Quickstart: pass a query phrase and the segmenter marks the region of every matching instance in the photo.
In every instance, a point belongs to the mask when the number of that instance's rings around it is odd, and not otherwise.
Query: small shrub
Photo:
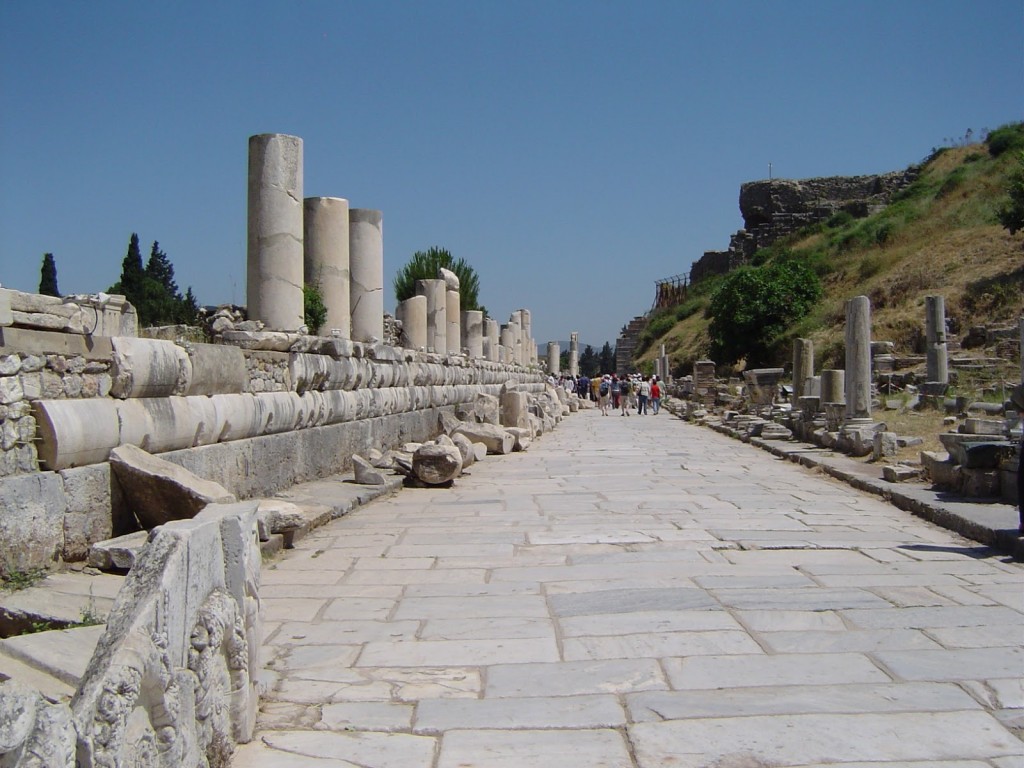
[[[6,591],[20,591],[35,586],[45,579],[47,574],[45,569],[39,568],[34,568],[27,570],[9,570],[0,583],[0,588]]]
[[[326,320],[327,310],[319,284],[306,284],[303,289],[304,307],[304,321],[310,334],[316,335]]]
[[[936,194],[936,198],[943,198],[951,194],[962,186],[966,178],[966,173],[965,169],[961,167],[950,173],[942,183]]]
[[[848,225],[854,221],[854,217],[848,211],[838,211],[831,216],[826,222],[827,227],[833,229],[837,229]]]
[[[989,134],[986,141],[990,155],[996,158],[1007,151],[1024,149],[1024,123],[1012,123],[1000,127]]]

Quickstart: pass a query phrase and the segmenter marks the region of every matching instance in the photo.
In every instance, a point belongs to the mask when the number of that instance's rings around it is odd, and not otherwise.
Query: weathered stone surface
[[[532,441],[532,429],[516,427],[507,427],[506,431],[513,435],[514,439],[513,451],[519,452],[527,450]]]
[[[192,377],[192,363],[184,349],[173,342],[150,339],[123,337],[115,337],[110,340],[113,348],[112,374],[113,380],[111,395],[118,398],[165,397],[186,392]]]
[[[66,704],[52,704],[44,699],[38,692],[13,680],[0,681],[0,764],[7,768],[38,766],[48,768],[75,768],[76,733],[71,710]]]
[[[873,451],[872,456],[874,460],[895,456],[898,450],[897,437],[896,433],[881,431],[873,434]]]
[[[129,503],[144,528],[151,528],[174,520],[191,519],[207,505],[213,503],[230,503],[236,500],[234,496],[217,483],[200,478],[182,467],[154,456],[134,446],[124,445],[111,451],[110,458],[111,467]]]
[[[109,464],[104,463],[84,467],[62,470],[58,473],[62,479],[67,506],[63,522],[63,559],[68,562],[85,560],[91,545],[131,529],[135,524],[134,518],[126,507],[120,487],[112,478]]]
[[[88,564],[92,567],[102,570],[119,570],[126,571],[134,567],[138,557],[148,540],[149,534],[145,531],[139,531],[122,536],[93,543],[90,547],[88,553]]]
[[[499,398],[493,395],[485,393],[479,393],[475,399],[473,405],[474,420],[481,423],[488,423],[496,425],[500,425],[500,413]]]
[[[919,468],[897,465],[887,465],[883,467],[883,478],[889,482],[902,482],[917,479],[921,476],[923,470]]]
[[[56,473],[40,472],[0,479],[0,539],[3,543],[4,557],[0,559],[0,576],[15,571],[28,571],[52,566],[57,560],[63,542],[63,526],[66,502],[62,480]]]
[[[474,451],[473,444],[463,433],[455,432],[451,438],[452,441],[459,450],[461,454],[464,469],[472,465],[476,460],[476,456]]]
[[[386,477],[382,471],[362,457],[354,453],[352,459],[354,474],[354,480],[357,484],[372,485],[385,485],[387,482]]]
[[[462,434],[474,443],[482,443],[487,446],[488,453],[504,455],[510,453],[514,446],[515,438],[502,427],[490,424],[476,424],[464,423],[458,428],[457,432]]]
[[[156,532],[119,593],[102,636],[71,706],[79,735],[78,757],[82,766],[136,764],[142,755],[160,753],[162,766],[228,765],[235,743],[250,740],[254,728],[261,629],[258,592],[260,561],[256,532],[256,503],[212,507],[193,520],[169,522]]]
[[[188,344],[185,348],[191,363],[192,374],[184,395],[205,395],[239,393],[245,391],[248,381],[244,354],[239,347],[216,344]]]
[[[423,482],[432,485],[440,485],[450,482],[461,473],[463,464],[461,454],[456,446],[452,445],[428,444],[420,447],[413,455],[412,467],[416,477]]]
[[[529,399],[528,393],[520,390],[508,390],[502,392],[500,396],[500,422],[503,427],[528,427]]]

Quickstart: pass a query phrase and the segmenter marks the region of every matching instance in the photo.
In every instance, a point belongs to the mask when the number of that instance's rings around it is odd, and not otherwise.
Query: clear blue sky
[[[139,233],[146,257],[153,239],[169,254],[182,292],[191,285],[201,303],[245,302],[247,138],[254,133],[290,133],[304,138],[305,196],[345,196],[352,206],[383,210],[387,312],[394,309],[391,279],[413,252],[437,244],[470,261],[481,277],[481,300],[502,323],[519,306],[531,308],[538,345],[579,331],[582,342],[599,345],[652,305],[655,280],[685,272],[703,251],[723,249],[742,222],[738,208],[739,184],[769,175],[792,178],[875,173],[905,168],[948,139],[1024,118],[1024,4],[1019,0],[965,0],[633,2],[526,0],[435,2],[245,1],[187,2],[0,0],[0,284],[36,291],[43,252],[55,253],[62,293],[96,292],[116,281],[131,232]]]

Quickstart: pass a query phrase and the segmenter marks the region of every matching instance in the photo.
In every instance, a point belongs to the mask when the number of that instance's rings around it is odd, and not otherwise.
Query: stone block
[[[89,547],[87,559],[89,566],[106,571],[127,571],[134,567],[149,538],[149,534],[146,530],[132,533],[110,539],[95,542]]]
[[[921,476],[922,469],[918,468],[900,465],[887,465],[883,467],[883,477],[886,481],[894,483],[917,479]]]
[[[248,381],[244,355],[240,348],[227,345],[201,344],[190,344],[185,347],[191,363],[192,374],[185,394],[194,395],[232,394],[244,392]]]
[[[883,458],[891,457],[896,455],[899,446],[896,433],[883,431],[874,433],[872,451],[873,460],[877,461]]]
[[[422,446],[413,454],[412,465],[413,472],[419,480],[429,485],[442,485],[451,481],[461,473],[463,465],[461,453],[456,445],[428,444]]]
[[[77,736],[71,710],[67,704],[49,702],[37,691],[14,680],[4,680],[0,685],[0,754],[3,766],[45,766],[49,768],[73,768],[76,764],[76,750]]]
[[[1000,473],[998,469],[975,469],[961,466],[956,469],[955,486],[959,492],[965,496],[972,497],[987,498],[1000,496]]]
[[[63,483],[67,506],[63,524],[63,559],[68,562],[86,560],[91,544],[133,531],[138,526],[133,515],[126,505],[119,485],[112,477],[110,466],[107,462],[89,466],[62,470],[59,473]]]
[[[961,434],[996,436],[1002,436],[1004,433],[1004,423],[1002,419],[993,419],[973,417],[967,417],[960,426],[959,430]]]
[[[232,503],[236,498],[217,483],[200,478],[179,466],[154,456],[132,445],[121,445],[109,453],[111,467],[128,501],[142,526],[148,529],[172,521],[192,518],[207,505],[213,503]]]
[[[66,500],[62,479],[54,472],[40,472],[35,474],[17,475],[0,479],[0,535],[4,548],[4,554],[0,561],[0,574],[6,575],[16,571],[26,571],[53,566],[58,560],[63,540],[63,525],[66,508]]]
[[[111,341],[113,351],[111,372],[113,379],[111,394],[119,398],[164,397],[187,392],[192,376],[192,362],[183,348],[170,341],[124,337],[113,337]]]

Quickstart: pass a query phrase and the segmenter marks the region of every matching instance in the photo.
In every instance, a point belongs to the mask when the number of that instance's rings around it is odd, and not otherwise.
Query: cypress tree
[[[45,253],[43,259],[40,279],[39,294],[57,297],[61,296],[58,286],[57,273],[54,257],[52,253]]]
[[[144,325],[143,303],[145,303],[144,288],[145,275],[139,243],[139,239],[137,233],[132,233],[127,252],[122,262],[122,269],[119,281],[109,288],[108,292],[123,295],[138,310],[140,323]]]

